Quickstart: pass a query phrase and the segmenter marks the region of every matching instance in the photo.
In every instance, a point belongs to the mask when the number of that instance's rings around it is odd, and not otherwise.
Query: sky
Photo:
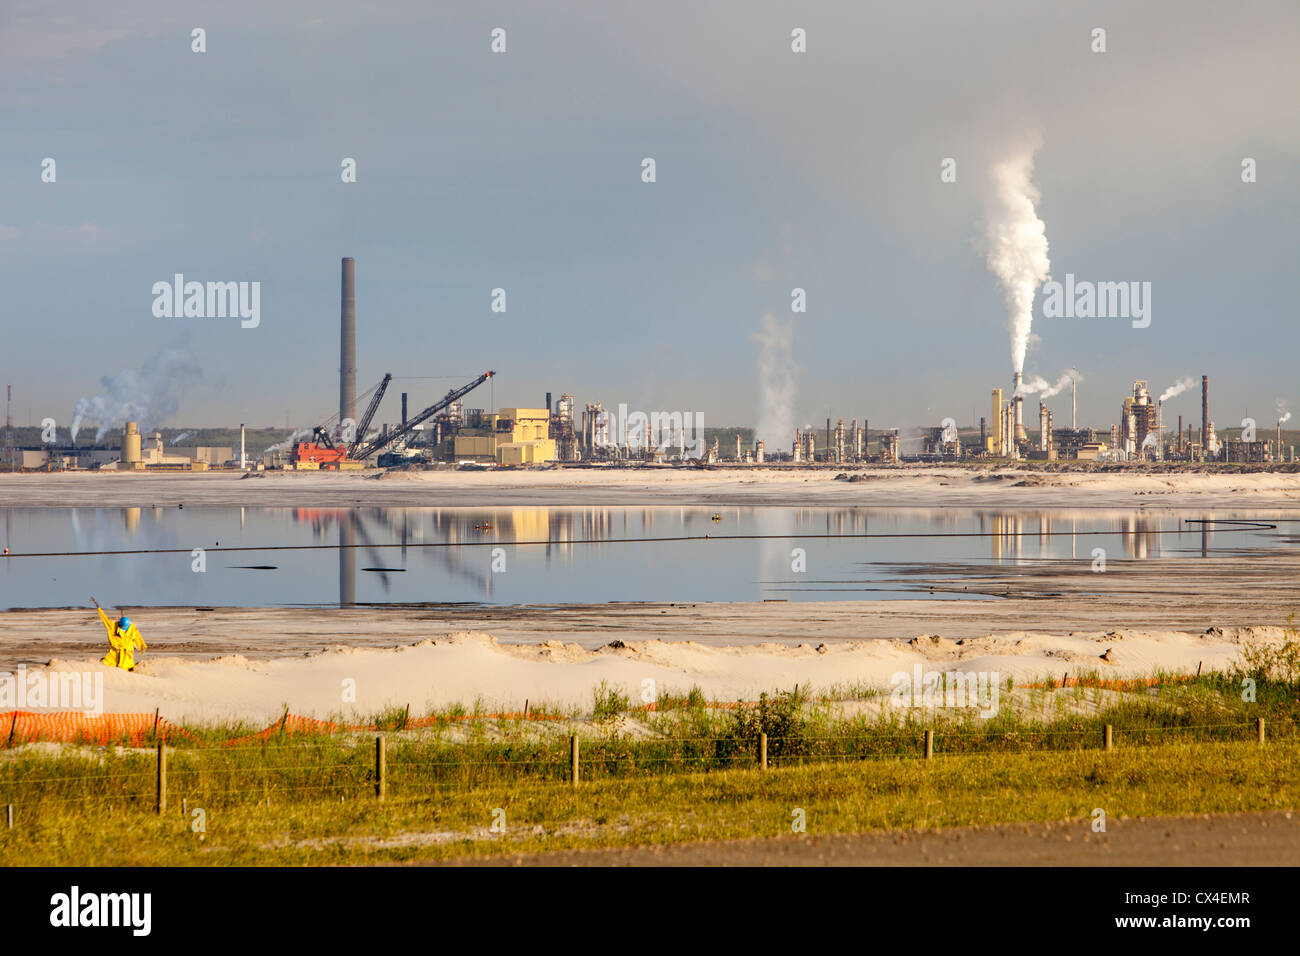
[[[466,400],[469,406],[540,406],[547,391],[636,410],[703,411],[708,426],[868,417],[874,427],[977,422],[994,387],[1010,388],[1008,312],[982,249],[996,164],[1036,137],[1033,176],[1054,279],[1151,282],[1151,321],[1043,317],[1038,296],[1025,372],[1052,380],[1077,367],[1081,421],[1108,428],[1137,378],[1157,393],[1183,376],[1211,375],[1212,416],[1221,429],[1249,414],[1271,425],[1279,400],[1300,408],[1295,272],[1300,204],[1300,7],[1292,0],[1247,3],[773,2],[340,3],[2,2],[0,20],[0,376],[14,387],[14,422],[69,421],[77,401],[106,391],[103,381],[177,349],[192,351],[164,426],[315,424],[337,412],[339,259],[356,257],[359,393],[390,371],[396,378],[378,420],[395,420],[402,389],[416,410],[489,368],[498,376]],[[192,280],[260,282],[260,325],[243,329],[238,319],[155,317],[152,286],[179,273]],[[760,339],[766,315],[789,328],[787,415],[765,416]],[[1198,389],[1172,400],[1164,415],[1200,418]],[[1069,391],[1052,401],[1057,427],[1069,423]],[[791,289],[805,289],[807,312],[791,313]],[[343,159],[356,159],[356,183],[341,182]],[[806,30],[806,54],[791,51],[793,29]],[[506,52],[492,53],[492,29],[505,29]],[[506,312],[491,311],[494,288],[506,290]],[[205,30],[206,53],[191,51],[194,28]],[[655,159],[656,182],[641,181],[644,158]],[[1255,160],[1256,182],[1241,181],[1244,158]],[[55,159],[56,181],[42,182],[43,159]],[[956,182],[940,181],[946,158],[955,160]],[[1093,52],[1095,28],[1105,29],[1106,52]]]

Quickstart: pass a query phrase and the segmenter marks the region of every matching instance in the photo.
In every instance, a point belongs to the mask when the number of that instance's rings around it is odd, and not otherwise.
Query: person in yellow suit
[[[92,596],[100,618],[107,631],[110,648],[102,660],[103,664],[131,671],[135,668],[134,653],[137,648],[143,650],[148,648],[137,627],[124,615],[116,621],[112,620]]]

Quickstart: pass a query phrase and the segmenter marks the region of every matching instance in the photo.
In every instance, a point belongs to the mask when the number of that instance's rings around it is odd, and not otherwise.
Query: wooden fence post
[[[571,749],[570,759],[571,767],[571,783],[574,787],[578,786],[580,779],[580,764],[579,741],[578,734],[571,734]]]
[[[1265,721],[1263,717],[1259,717],[1257,720],[1257,740],[1259,745],[1263,746],[1265,743]]]
[[[375,737],[375,773],[376,777],[375,792],[377,799],[384,800],[386,795],[386,764],[385,741],[381,734]]]
[[[167,786],[166,779],[166,755],[164,738],[160,736],[157,741],[157,769],[156,792],[156,812],[160,815],[165,811]]]
[[[933,748],[934,738],[932,729],[926,729],[924,739],[924,754],[926,759],[933,759]]]
[[[766,732],[761,732],[759,740],[759,759],[760,767],[763,771],[768,769],[768,741]]]
[[[1113,730],[1112,725],[1106,724],[1104,727],[1104,749],[1107,753],[1113,751]]]

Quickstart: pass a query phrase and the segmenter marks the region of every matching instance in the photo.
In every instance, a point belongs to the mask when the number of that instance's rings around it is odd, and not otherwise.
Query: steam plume
[[[1022,381],[1021,387],[1016,394],[1021,395],[1040,393],[1040,397],[1044,399],[1052,397],[1060,393],[1071,384],[1072,379],[1082,380],[1082,376],[1067,371],[1062,373],[1055,383],[1050,384],[1040,376],[1034,376],[1027,381]]]
[[[165,350],[146,361],[140,369],[125,369],[113,376],[102,378],[103,392],[90,398],[80,398],[75,406],[70,432],[74,442],[83,422],[88,420],[98,424],[95,441],[100,441],[108,430],[125,426],[126,421],[136,421],[143,433],[161,424],[178,410],[179,404],[177,393],[182,383],[202,375],[202,371],[189,348],[175,348]]]
[[[796,390],[792,352],[796,319],[792,318],[783,326],[769,313],[762,317],[762,330],[753,337],[760,345],[758,361],[760,404],[756,438],[761,438],[771,447],[781,447],[794,432],[794,403]]]
[[[306,428],[293,431],[290,436],[280,442],[275,443],[263,450],[261,454],[263,455],[275,453],[286,450],[301,439],[309,437],[314,434],[314,430],[310,428]]]
[[[1158,400],[1162,402],[1178,395],[1197,384],[1195,379],[1191,377],[1184,377],[1177,380],[1175,384],[1169,387],[1160,395]]]
[[[986,229],[986,262],[1002,287],[1009,318],[1013,372],[1022,373],[1030,336],[1033,303],[1036,290],[1050,276],[1050,263],[1044,223],[1034,211],[1041,194],[1032,182],[1033,157],[1040,143],[1036,138],[992,169],[993,195]]]
[[[1277,423],[1279,426],[1288,422],[1291,418],[1292,414],[1288,407],[1288,401],[1281,399],[1277,399],[1275,403],[1275,407],[1278,418]]]
[[[185,431],[172,438],[169,444],[173,446],[177,444],[192,433],[188,431]]]

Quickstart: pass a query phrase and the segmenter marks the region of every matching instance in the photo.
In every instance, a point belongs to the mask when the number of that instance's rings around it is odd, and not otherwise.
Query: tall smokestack
[[[341,426],[344,419],[356,420],[356,338],[355,315],[355,265],[353,257],[344,257],[342,261],[341,286],[341,325],[340,394],[339,417]]]
[[[1023,403],[1023,397],[1020,393],[1022,382],[1022,373],[1016,370],[1013,374],[1013,394],[1012,399],[1014,407],[1014,416],[1013,443],[1025,440],[1027,436],[1024,428],[1022,411]]]
[[[401,422],[404,427],[406,425],[408,418],[408,392],[401,392]]]
[[[1155,457],[1157,461],[1163,461],[1163,400],[1159,400],[1157,407],[1156,430],[1156,453]]]
[[[1208,382],[1208,375],[1202,375],[1202,418],[1201,441],[1202,447],[1208,459],[1209,449],[1207,440],[1209,421]]]

